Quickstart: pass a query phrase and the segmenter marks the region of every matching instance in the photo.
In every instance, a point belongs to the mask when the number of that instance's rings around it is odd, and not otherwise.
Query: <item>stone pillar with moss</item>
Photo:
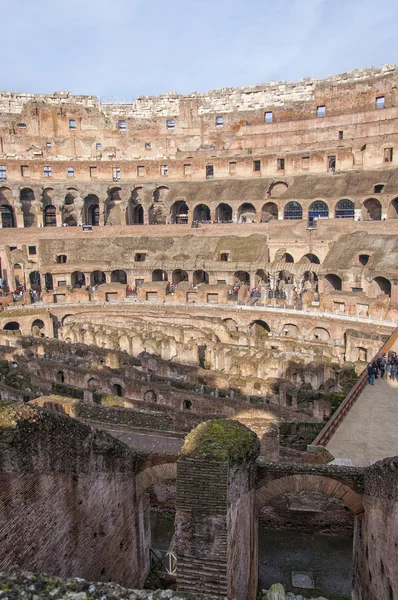
[[[186,437],[177,466],[176,529],[177,577],[178,590],[233,600],[255,600],[257,588],[257,527],[254,507],[256,460],[259,454],[260,444],[256,434],[237,421],[213,420],[201,424]]]

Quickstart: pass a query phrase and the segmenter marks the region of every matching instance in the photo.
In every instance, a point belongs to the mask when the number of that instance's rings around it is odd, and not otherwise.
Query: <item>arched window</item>
[[[171,207],[171,213],[170,215],[171,223],[176,224],[187,224],[188,222],[189,208],[185,201],[181,200],[177,200]]]
[[[319,200],[312,203],[309,207],[308,216],[308,221],[310,227],[319,219],[328,218],[329,212],[328,205],[324,202]]]
[[[106,283],[106,277],[105,273],[99,270],[96,270],[90,274],[90,284],[93,286],[100,285]]]
[[[337,291],[341,291],[342,289],[342,279],[338,276],[334,274],[329,274],[324,277],[324,280],[325,292]]]
[[[44,212],[44,227],[51,226],[53,227],[56,226],[56,207],[53,205],[49,205],[45,207]]]
[[[72,287],[75,288],[80,288],[84,286],[85,284],[85,277],[84,273],[78,271],[71,273],[71,279]]]
[[[373,292],[373,297],[377,297],[378,295],[383,294],[387,295],[391,297],[391,281],[383,277],[377,277],[373,280],[372,284]]]
[[[302,219],[302,216],[303,212],[302,207],[298,202],[294,201],[287,203],[284,209],[284,219],[287,220],[298,220]]]
[[[249,222],[256,219],[256,210],[253,204],[245,202],[239,207],[238,212],[239,221],[244,222],[248,221]]]
[[[141,204],[139,204],[133,208],[132,213],[132,220],[133,224],[144,224],[144,210]]]
[[[181,282],[184,281],[188,281],[188,274],[187,272],[180,269],[177,269],[173,271],[172,276],[172,284],[177,285]]]
[[[123,389],[121,385],[119,384],[114,384],[112,388],[112,392],[115,396],[116,395],[123,397]]]
[[[64,383],[65,379],[64,373],[62,371],[58,371],[56,377],[57,382],[60,383]]]
[[[201,283],[209,284],[209,277],[208,273],[202,270],[198,270],[193,273],[193,285],[195,286]]]
[[[398,198],[396,198],[391,201],[388,211],[388,218],[391,219],[398,219]]]
[[[365,201],[362,206],[361,216],[363,220],[381,220],[382,209],[381,204],[378,200],[374,198],[370,198]]]
[[[18,322],[11,321],[4,325],[3,329],[13,331],[20,330],[20,326]]]
[[[127,275],[125,271],[123,270],[116,270],[111,273],[111,282],[115,282],[123,284],[127,284]]]
[[[29,274],[29,278],[32,289],[33,289],[37,291],[41,291],[41,280],[40,273],[37,271],[33,271]]]
[[[203,221],[209,221],[210,219],[210,209],[207,205],[203,204],[200,204],[195,207],[193,215],[193,220],[196,221],[202,222]]]
[[[336,205],[335,212],[335,218],[354,218],[355,214],[355,210],[354,203],[348,199],[344,199],[339,201]]]
[[[153,282],[160,281],[168,281],[168,275],[166,271],[159,269],[157,269],[152,272],[152,280]]]
[[[242,271],[238,271],[234,273],[234,278],[240,283],[245,283],[249,284],[250,282],[250,276],[248,272]]]
[[[216,219],[218,223],[227,223],[232,222],[232,218],[233,212],[231,206],[225,203],[221,203],[217,206],[216,211]]]
[[[315,254],[309,253],[305,255],[304,255],[300,262],[309,262],[315,264],[320,264],[320,260]]]
[[[0,208],[1,220],[1,224],[2,228],[12,228],[16,227],[16,222],[14,213],[13,208],[7,205],[1,205]]]
[[[278,219],[278,208],[276,204],[272,202],[269,202],[263,205],[261,217],[263,221],[267,221],[271,220]]]
[[[54,289],[53,286],[53,278],[52,274],[48,273],[46,273],[44,277],[45,277],[45,287],[47,291],[51,291]]]

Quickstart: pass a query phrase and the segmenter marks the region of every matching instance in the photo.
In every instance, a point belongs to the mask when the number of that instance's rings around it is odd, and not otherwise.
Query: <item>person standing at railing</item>
[[[367,368],[368,382],[370,385],[374,385],[375,375],[375,368],[373,364],[371,363],[370,362]]]

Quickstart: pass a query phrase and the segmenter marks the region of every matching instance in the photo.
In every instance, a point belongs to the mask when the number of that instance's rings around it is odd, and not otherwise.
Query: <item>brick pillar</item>
[[[253,432],[237,421],[214,420],[202,423],[186,437],[177,466],[176,528],[177,578],[178,591],[204,594],[228,600],[255,600],[257,588],[257,527],[254,504],[255,484],[255,462],[259,452],[259,440]]]

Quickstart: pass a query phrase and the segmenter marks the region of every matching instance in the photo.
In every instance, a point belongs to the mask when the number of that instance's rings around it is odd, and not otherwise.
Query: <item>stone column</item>
[[[176,530],[177,580],[178,591],[209,595],[220,599],[237,600],[255,600],[257,588],[257,527],[254,504],[255,484],[255,462],[259,452],[260,444],[256,434],[237,421],[214,420],[202,423],[186,437],[177,466]]]

